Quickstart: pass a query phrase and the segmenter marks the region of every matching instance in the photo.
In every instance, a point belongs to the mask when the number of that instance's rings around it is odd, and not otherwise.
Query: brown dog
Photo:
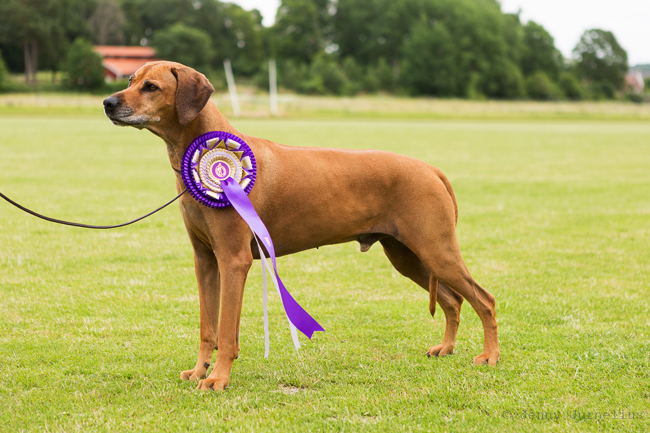
[[[400,273],[411,279],[430,293],[430,311],[433,317],[437,300],[446,315],[446,328],[442,344],[430,348],[426,355],[441,356],[453,353],[463,298],[467,299],[481,319],[484,330],[484,351],[474,359],[474,363],[495,365],[500,357],[495,316],[495,299],[471,277],[461,256],[455,231],[457,208],[451,185],[441,171],[418,160],[386,152],[288,147],[265,140],[244,135],[235,130],[209,99],[214,89],[205,76],[178,63],[154,62],[141,67],[131,78],[129,87],[104,100],[105,114],[117,125],[147,129],[164,140],[172,167],[178,169],[187,146],[198,136],[211,131],[231,132],[244,140],[254,152],[258,164],[257,179],[249,198],[271,234],[278,257],[324,245],[355,241],[366,251],[377,241],[381,243],[389,260]],[[195,369],[181,372],[181,379],[200,380],[198,389],[224,389],[228,384],[232,365],[239,352],[239,327],[246,276],[254,259],[259,258],[252,232],[233,208],[211,209],[200,204],[187,193],[180,199],[180,209],[193,247],[200,302],[200,347]],[[216,367],[205,380],[206,374],[218,343]],[[176,174],[178,193],[185,188],[181,176]]]

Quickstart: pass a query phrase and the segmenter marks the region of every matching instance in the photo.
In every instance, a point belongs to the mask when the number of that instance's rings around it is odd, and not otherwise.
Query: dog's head
[[[204,75],[179,63],[160,61],[147,63],[143,66],[130,77],[128,88],[109,97],[103,101],[105,113],[115,125],[124,126],[132,126],[140,129],[153,127],[162,122],[168,124],[177,122],[184,126],[194,120],[207,103],[215,89]]]

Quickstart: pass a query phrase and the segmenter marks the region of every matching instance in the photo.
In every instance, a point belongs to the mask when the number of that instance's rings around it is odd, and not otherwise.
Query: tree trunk
[[[397,83],[399,80],[400,74],[400,70],[399,63],[398,59],[394,59],[393,62],[393,79],[394,83]]]

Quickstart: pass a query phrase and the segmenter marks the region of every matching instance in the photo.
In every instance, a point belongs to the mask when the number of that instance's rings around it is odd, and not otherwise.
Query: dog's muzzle
[[[132,108],[124,104],[123,100],[114,96],[110,96],[103,101],[105,115],[116,125],[121,126],[130,126],[141,127],[143,120],[141,117],[134,117]]]

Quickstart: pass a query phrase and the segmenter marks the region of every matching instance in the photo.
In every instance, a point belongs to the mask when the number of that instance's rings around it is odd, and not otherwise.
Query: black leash
[[[174,202],[187,192],[185,188],[180,194],[170,201],[162,206],[149,213],[134,220],[122,224],[105,226],[100,226],[83,224],[56,219],[45,216],[28,209],[14,201],[0,192],[0,197],[23,211],[41,219],[54,223],[76,227],[92,229],[112,229],[127,226],[133,224],[154,214],[168,206]],[[180,171],[172,167],[176,171],[180,173]]]
[[[25,212],[44,220],[58,224],[91,229],[110,229],[122,227],[130,225],[148,217],[163,209],[175,201],[188,191],[186,189],[177,196],[166,204],[147,214],[129,222],[117,225],[101,226],[83,224],[56,219],[45,216],[26,208],[12,200],[0,192],[0,197]]]

